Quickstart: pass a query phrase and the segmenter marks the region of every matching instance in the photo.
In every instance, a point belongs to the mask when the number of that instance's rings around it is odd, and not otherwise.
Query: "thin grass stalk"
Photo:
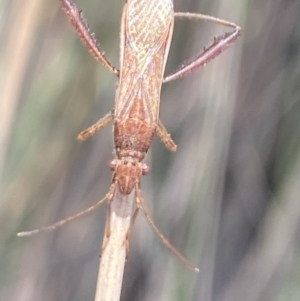
[[[103,244],[103,250],[100,261],[98,277],[95,297],[95,301],[116,301],[120,300],[123,276],[126,257],[126,241],[130,228],[131,222],[131,218],[133,214],[135,199],[135,194],[134,190],[130,195],[124,195],[120,193],[117,186],[113,199],[110,205],[110,212],[109,210],[110,218],[108,218],[110,230],[110,234],[108,240],[104,235]]]

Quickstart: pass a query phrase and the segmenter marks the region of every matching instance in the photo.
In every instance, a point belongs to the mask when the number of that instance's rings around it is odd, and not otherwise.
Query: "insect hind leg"
[[[206,15],[199,14],[195,13],[189,13],[177,12],[173,14],[177,18],[183,18],[191,20],[203,20],[212,22],[221,25],[229,27],[234,31],[215,37],[213,43],[195,58],[183,66],[178,70],[171,74],[167,76],[163,79],[163,83],[169,82],[187,75],[200,67],[205,65],[211,60],[218,56],[222,52],[226,49],[240,36],[241,31],[241,27],[232,22]]]
[[[84,19],[81,11],[72,0],[61,0],[62,7],[70,21],[73,26],[77,32],[79,37],[90,52],[95,58],[98,61],[106,67],[110,72],[119,77],[119,70],[112,65],[105,56],[103,51],[101,50],[100,46],[95,38],[91,32],[87,23]]]

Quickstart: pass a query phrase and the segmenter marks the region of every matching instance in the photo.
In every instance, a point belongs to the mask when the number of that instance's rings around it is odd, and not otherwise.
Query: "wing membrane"
[[[150,123],[156,122],[158,117],[160,96],[162,80],[173,31],[173,7],[169,6],[163,10],[159,11],[159,6],[152,11],[149,7],[147,10],[143,10],[139,16],[130,17],[130,12],[125,5],[122,19],[121,38],[121,70],[119,87],[116,95],[115,118],[119,120],[124,118],[128,118],[130,112],[136,101],[142,101],[145,119]],[[136,5],[140,5],[141,0],[136,0]],[[138,17],[145,18],[139,21]],[[158,0],[158,4],[163,1]]]

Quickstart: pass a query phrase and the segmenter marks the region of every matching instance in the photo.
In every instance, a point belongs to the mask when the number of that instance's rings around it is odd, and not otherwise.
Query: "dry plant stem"
[[[105,227],[110,229],[109,233],[109,237],[104,237],[99,271],[96,292],[95,301],[118,301],[120,298],[124,268],[127,252],[127,243],[128,235],[131,225],[131,219],[135,206],[135,195],[134,191],[128,195],[124,195],[120,193],[118,188],[116,188],[113,198],[110,204],[110,217],[108,220],[110,224]]]

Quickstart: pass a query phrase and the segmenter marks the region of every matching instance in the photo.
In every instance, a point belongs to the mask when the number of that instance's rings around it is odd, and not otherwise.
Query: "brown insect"
[[[87,24],[83,18],[81,12],[71,0],[61,0],[63,8],[82,41],[96,59],[120,79],[113,110],[106,115],[93,125],[79,134],[78,139],[84,140],[90,137],[110,122],[114,121],[114,138],[116,153],[116,158],[110,161],[110,167],[114,173],[111,187],[105,197],[93,206],[74,216],[70,217],[51,226],[31,231],[19,233],[23,236],[30,235],[46,230],[53,229],[96,208],[106,200],[111,201],[117,186],[121,194],[128,195],[134,190],[135,191],[137,207],[132,217],[132,224],[140,208],[143,212],[146,219],[168,248],[188,266],[194,270],[198,270],[173,247],[157,228],[145,206],[140,187],[140,177],[148,173],[149,169],[148,165],[142,162],[151,144],[154,134],[158,135],[169,150],[175,151],[177,147],[159,119],[159,106],[162,83],[171,81],[181,77],[204,65],[223,51],[240,35],[240,27],[233,23],[212,17],[199,14],[183,13],[174,13],[172,0],[127,0],[124,7],[121,24],[120,67],[120,71],[114,67],[106,58],[95,38],[91,33]],[[173,33],[174,17],[202,20],[208,20],[234,29],[230,32],[215,38],[213,44],[192,61],[174,73],[164,78],[164,72]],[[108,239],[110,230],[108,225],[106,231],[106,239]],[[128,248],[128,234],[125,244]]]

